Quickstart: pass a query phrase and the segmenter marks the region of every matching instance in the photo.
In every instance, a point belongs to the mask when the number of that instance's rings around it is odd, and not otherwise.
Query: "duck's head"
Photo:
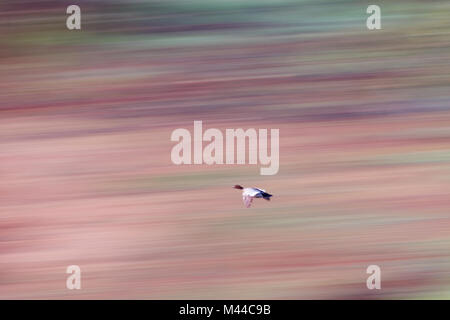
[[[233,188],[238,189],[242,189],[244,188],[240,185],[234,185]]]

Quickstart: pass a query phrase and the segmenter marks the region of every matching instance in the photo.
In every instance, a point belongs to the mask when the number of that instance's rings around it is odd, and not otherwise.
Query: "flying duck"
[[[253,198],[262,198],[266,200],[270,201],[270,197],[272,197],[273,196],[265,191],[265,190],[257,188],[244,188],[240,185],[236,185],[232,187],[234,188],[243,190],[242,194],[244,205],[248,208],[250,207],[253,200]]]

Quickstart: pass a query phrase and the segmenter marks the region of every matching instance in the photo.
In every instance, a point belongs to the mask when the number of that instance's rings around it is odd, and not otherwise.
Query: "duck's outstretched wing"
[[[249,208],[251,205],[253,198],[249,196],[245,195],[243,197],[243,201],[246,207]]]

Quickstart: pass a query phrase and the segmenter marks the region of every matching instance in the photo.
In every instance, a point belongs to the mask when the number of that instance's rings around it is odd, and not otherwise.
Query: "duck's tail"
[[[263,199],[266,199],[264,200],[270,201],[270,197],[272,197],[272,195],[265,192],[263,192],[262,195]]]

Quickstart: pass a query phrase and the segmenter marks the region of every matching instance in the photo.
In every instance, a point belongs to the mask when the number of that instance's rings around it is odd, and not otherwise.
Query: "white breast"
[[[260,189],[254,188],[244,188],[243,192],[243,196],[247,196],[254,197],[260,193],[261,191]]]

